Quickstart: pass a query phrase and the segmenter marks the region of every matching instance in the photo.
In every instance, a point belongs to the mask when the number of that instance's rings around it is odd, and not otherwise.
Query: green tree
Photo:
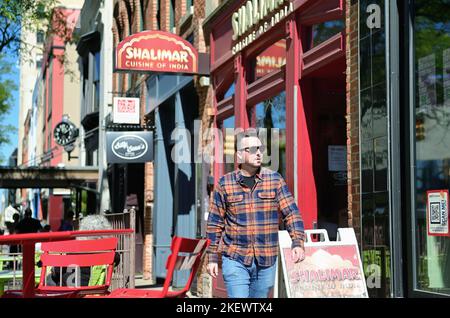
[[[14,102],[12,92],[18,88],[13,81],[9,79],[6,75],[11,73],[11,65],[5,61],[4,56],[15,57],[26,61],[31,57],[28,53],[33,49],[44,50],[43,45],[35,46],[26,42],[22,36],[24,32],[31,34],[35,34],[39,31],[47,33],[47,37],[55,34],[67,41],[73,41],[72,36],[72,28],[67,26],[64,14],[54,9],[60,2],[57,0],[0,0],[0,147],[5,144],[10,142],[10,135],[16,128],[9,123],[5,123],[5,117],[10,111]],[[49,25],[53,25],[55,30],[47,29]],[[5,159],[6,158],[0,158],[0,163]]]
[[[21,31],[26,30],[31,32],[39,30],[44,26],[43,22],[51,19],[52,9],[58,1],[54,0],[0,0],[0,54],[5,53],[8,49],[8,51],[17,53],[20,49],[25,50],[29,44],[25,43],[21,40]]]
[[[4,124],[5,120],[5,117],[10,111],[14,101],[13,99],[12,92],[18,88],[11,79],[6,77],[6,75],[11,74],[11,65],[4,60],[4,56],[0,55],[0,148],[5,144],[10,143],[9,136],[10,134],[15,131],[16,128],[10,124]],[[0,163],[5,159],[0,156]]]

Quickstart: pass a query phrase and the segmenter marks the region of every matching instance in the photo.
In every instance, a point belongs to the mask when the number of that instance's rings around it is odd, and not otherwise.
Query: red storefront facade
[[[336,182],[336,172],[329,168],[330,163],[327,159],[332,144],[344,148],[347,142],[346,125],[346,80],[345,27],[330,35],[329,21],[342,21],[343,27],[345,14],[344,0],[319,0],[264,1],[227,1],[214,11],[204,24],[205,38],[209,40],[211,63],[211,82],[214,92],[214,128],[222,129],[225,136],[229,127],[245,129],[250,127],[281,128],[282,141],[280,141],[283,163],[279,171],[283,174],[290,189],[295,195],[307,229],[316,228],[321,215],[327,220],[334,220],[337,224],[342,221],[340,214],[347,216],[347,184]],[[215,149],[214,182],[233,167],[223,163],[217,140]],[[320,43],[315,40],[323,30],[328,30],[327,38]],[[278,118],[267,123],[267,111],[278,113]],[[274,111],[274,100],[278,100],[279,109]],[[267,71],[267,64],[271,64],[272,69]],[[340,174],[346,177],[346,170]],[[273,125],[277,121],[282,123]]]

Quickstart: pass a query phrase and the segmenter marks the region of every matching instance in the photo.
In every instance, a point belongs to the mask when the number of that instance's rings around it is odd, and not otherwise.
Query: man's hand
[[[211,263],[207,264],[207,272],[214,278],[216,278],[218,274],[218,264],[216,263]]]
[[[292,259],[294,263],[300,262],[304,260],[305,258],[305,253],[303,248],[299,247],[296,247],[292,249]]]

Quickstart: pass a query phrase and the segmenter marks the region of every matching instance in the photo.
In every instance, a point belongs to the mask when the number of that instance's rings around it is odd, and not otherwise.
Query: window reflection
[[[278,95],[268,99],[258,104],[249,111],[250,119],[249,121],[254,127],[266,129],[260,131],[260,137],[265,145],[266,143],[266,149],[263,155],[263,165],[282,174],[285,179],[286,177],[286,96],[284,91]]]
[[[345,24],[343,20],[335,20],[333,21],[328,21],[321,24],[314,25],[313,28],[313,45],[316,46],[325,41],[344,30]]]
[[[235,133],[234,129],[235,125],[235,117],[231,116],[223,121],[221,126],[222,130],[223,137],[224,143],[224,174],[234,171],[234,160],[235,162],[234,153],[235,153],[234,148],[234,143]]]
[[[257,56],[253,62],[255,66],[253,74],[248,78],[248,82],[250,83],[270,73],[278,70],[286,64],[286,40],[282,39],[272,45],[265,50]]]
[[[224,95],[224,99],[225,99],[229,97],[233,96],[233,95],[235,91],[235,86],[234,81],[225,93]]]
[[[391,272],[390,243],[390,215],[388,209],[389,205],[388,186],[388,133],[386,65],[386,32],[384,24],[385,16],[381,17],[381,28],[368,30],[366,22],[368,1],[360,1],[360,16],[365,18],[360,20],[359,59],[360,102],[361,188],[361,197],[362,203],[361,217],[363,236],[362,250],[364,271],[368,282],[368,292],[371,297],[390,297],[391,291],[390,276]],[[380,11],[383,15],[383,1],[376,1],[382,7]],[[378,283],[373,282],[374,277],[378,278]]]

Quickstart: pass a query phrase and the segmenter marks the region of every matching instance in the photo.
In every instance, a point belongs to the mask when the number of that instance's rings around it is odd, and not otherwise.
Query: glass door
[[[428,0],[414,0],[410,8],[413,22],[412,51],[413,60],[411,72],[413,81],[410,105],[412,114],[410,122],[413,142],[411,153],[413,159],[412,184],[412,247],[412,288],[414,292],[450,295],[450,238],[446,232],[448,232],[448,192],[450,185],[450,24],[449,16],[450,12],[448,1]],[[439,203],[443,204],[447,196],[447,212]]]

